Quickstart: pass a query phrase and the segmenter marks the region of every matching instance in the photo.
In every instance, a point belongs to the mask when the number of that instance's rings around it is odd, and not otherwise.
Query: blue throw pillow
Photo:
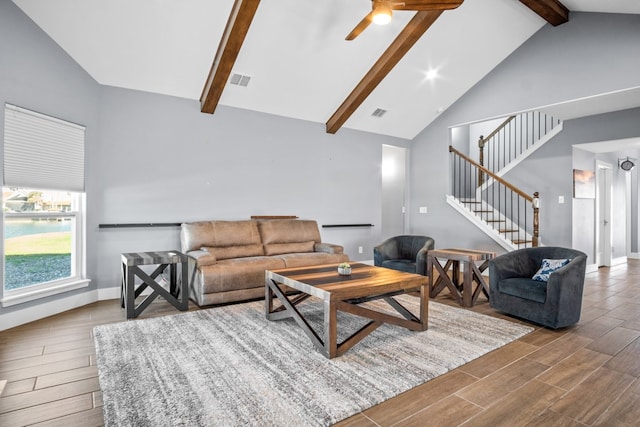
[[[570,262],[570,259],[543,259],[542,264],[540,268],[532,278],[534,280],[541,281],[545,282],[549,280],[549,277],[551,273],[561,268]]]

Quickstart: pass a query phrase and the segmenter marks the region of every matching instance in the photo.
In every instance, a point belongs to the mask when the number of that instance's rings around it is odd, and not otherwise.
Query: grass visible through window
[[[5,239],[5,288],[9,290],[40,283],[46,282],[71,276],[71,232],[51,232],[19,236]]]

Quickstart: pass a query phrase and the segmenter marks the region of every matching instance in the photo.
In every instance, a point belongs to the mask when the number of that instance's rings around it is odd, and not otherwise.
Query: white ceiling
[[[100,84],[139,90],[197,100],[200,96],[234,0],[12,0]],[[370,0],[263,0],[260,5],[232,72],[252,77],[248,87],[227,85],[219,104],[321,123],[325,123],[414,14],[396,10],[392,24],[382,27],[371,25],[354,42],[343,39],[370,10]],[[445,12],[415,45],[345,124],[347,128],[411,139],[546,23],[517,0],[467,0],[457,9]],[[571,11],[640,14],[640,0],[562,0]],[[370,116],[377,107],[388,111],[381,119]],[[425,74],[432,69],[438,71],[435,78],[427,81]]]

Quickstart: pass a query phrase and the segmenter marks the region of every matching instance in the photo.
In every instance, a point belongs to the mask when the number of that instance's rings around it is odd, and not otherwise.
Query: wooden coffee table
[[[425,331],[428,326],[428,277],[359,263],[351,263],[352,275],[342,276],[337,273],[337,264],[265,271],[265,287],[266,297],[265,306],[267,319],[274,320],[293,318],[311,340],[317,349],[328,358],[340,356],[373,331],[384,323],[401,326],[414,331]],[[321,298],[324,309],[323,330],[318,334],[297,309],[296,305],[311,297]],[[342,311],[370,319],[366,325],[339,344],[337,340],[337,311]],[[392,297],[409,292],[419,292],[420,307],[417,317]],[[396,316],[360,306],[360,304],[380,299],[384,300],[403,317]],[[299,292],[287,296],[280,285],[284,285]],[[276,307],[274,296],[280,303]]]

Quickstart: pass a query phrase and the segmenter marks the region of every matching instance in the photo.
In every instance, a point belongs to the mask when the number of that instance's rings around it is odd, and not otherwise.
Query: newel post
[[[540,204],[539,196],[539,192],[534,192],[533,197],[532,203],[533,207],[533,227],[532,246],[536,248],[539,244],[539,202]]]
[[[484,153],[485,141],[482,135],[480,135],[478,143],[479,151],[479,164],[484,167]],[[484,175],[482,171],[483,170],[478,170],[478,186],[482,185],[484,181]]]

